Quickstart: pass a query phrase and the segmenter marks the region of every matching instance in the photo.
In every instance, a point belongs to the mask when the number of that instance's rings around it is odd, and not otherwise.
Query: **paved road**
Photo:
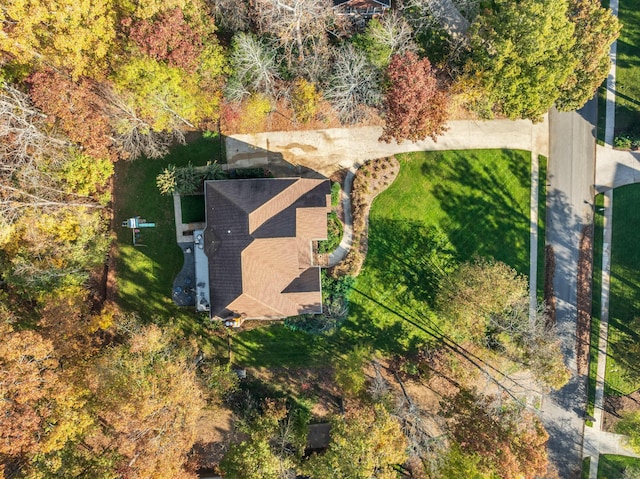
[[[556,321],[567,365],[573,373],[573,378],[567,386],[544,399],[541,417],[550,435],[549,446],[550,458],[558,469],[561,479],[572,479],[579,473],[581,465],[586,397],[586,378],[577,376],[576,346],[577,284],[576,278],[581,228],[592,223],[593,184],[594,184],[596,104],[593,99],[579,112],[562,113],[552,110],[549,115],[550,135],[550,151],[548,175],[547,243],[554,248],[556,264],[554,283],[556,302]]]

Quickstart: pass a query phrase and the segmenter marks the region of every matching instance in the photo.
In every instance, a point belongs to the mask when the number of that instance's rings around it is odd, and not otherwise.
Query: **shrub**
[[[342,239],[343,231],[342,223],[339,219],[336,212],[333,211],[328,214],[328,240],[318,242],[318,252],[322,254],[333,252],[339,245]]]
[[[338,206],[340,202],[341,191],[341,187],[340,183],[336,182],[333,182],[331,188],[331,206],[334,208]]]

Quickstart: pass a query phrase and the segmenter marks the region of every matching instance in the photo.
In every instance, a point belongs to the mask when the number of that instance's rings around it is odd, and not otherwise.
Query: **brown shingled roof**
[[[327,239],[327,213],[330,208],[330,181],[305,178],[262,179],[207,181],[205,185],[207,227],[204,232],[205,248],[209,261],[211,315],[220,317],[239,316],[247,318],[275,318],[307,313],[320,313],[322,308],[319,274],[319,268],[312,265],[311,240]]]

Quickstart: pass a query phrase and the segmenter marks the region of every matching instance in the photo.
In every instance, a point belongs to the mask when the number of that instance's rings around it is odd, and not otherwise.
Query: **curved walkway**
[[[343,189],[341,193],[342,197],[342,204],[344,216],[343,229],[343,237],[338,247],[329,256],[328,267],[332,267],[335,266],[343,260],[346,256],[353,243],[353,223],[351,201],[351,193],[356,169],[359,165],[354,164],[349,170],[346,175]]]

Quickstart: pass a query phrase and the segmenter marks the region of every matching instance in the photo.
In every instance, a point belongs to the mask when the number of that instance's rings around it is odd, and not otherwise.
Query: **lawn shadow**
[[[506,150],[501,153],[508,158],[507,171],[495,171],[493,165],[479,162],[470,154],[457,153],[455,164],[449,169],[438,169],[431,173],[442,178],[433,188],[433,193],[448,218],[440,225],[456,251],[456,259],[461,262],[469,260],[475,256],[490,257],[508,264],[524,275],[529,273],[529,196],[519,198],[513,195],[514,190],[525,188],[528,193],[530,186],[529,161],[524,161],[522,156],[513,151]],[[517,185],[517,189],[504,182],[505,173],[510,182]]]

